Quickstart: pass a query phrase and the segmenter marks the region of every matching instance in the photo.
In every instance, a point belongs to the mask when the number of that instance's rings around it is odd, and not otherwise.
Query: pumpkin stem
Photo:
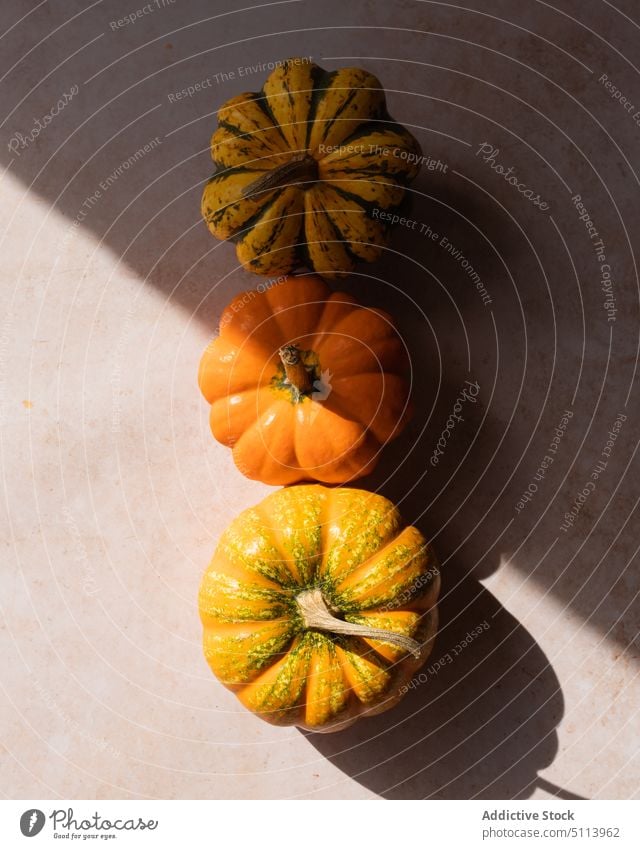
[[[285,370],[287,380],[296,391],[299,397],[309,393],[313,390],[313,383],[310,375],[303,363],[300,356],[300,350],[295,344],[288,344],[279,349],[279,355]]]
[[[278,187],[304,182],[318,180],[318,170],[317,161],[311,156],[305,152],[297,155],[281,165],[267,172],[262,174],[244,188],[241,194],[242,199],[254,196]]]
[[[349,635],[384,641],[399,647],[419,658],[421,651],[421,645],[415,640],[406,636],[387,630],[349,622],[339,619],[332,615],[326,603],[320,590],[318,588],[305,591],[296,597],[296,601],[301,612],[305,627],[331,632],[337,634]]]

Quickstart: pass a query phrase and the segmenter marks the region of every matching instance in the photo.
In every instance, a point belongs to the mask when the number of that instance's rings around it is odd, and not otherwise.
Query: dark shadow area
[[[467,578],[454,587],[451,572],[444,582],[444,595],[441,605],[442,625],[434,648],[415,687],[393,711],[362,721],[346,731],[333,734],[306,734],[308,740],[340,769],[376,793],[390,799],[449,798],[528,799],[536,785],[561,798],[579,798],[538,778],[538,772],[550,766],[557,752],[556,728],[564,713],[561,688],[549,662],[529,633],[478,582]],[[465,647],[459,648],[474,630],[481,631]]]

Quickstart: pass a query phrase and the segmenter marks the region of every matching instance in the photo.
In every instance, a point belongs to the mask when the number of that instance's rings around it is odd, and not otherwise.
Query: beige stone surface
[[[3,795],[15,798],[549,798],[637,798],[640,793],[637,569],[639,289],[635,249],[637,245],[640,83],[633,62],[640,19],[632,2],[551,4],[367,2],[271,4],[247,13],[222,2],[175,3],[118,26],[135,2],[35,4],[3,3],[1,185],[0,391],[2,464],[0,610],[0,778]],[[198,216],[200,188],[211,171],[207,147],[216,109],[231,95],[260,86],[268,63],[293,54],[309,56],[327,68],[364,64],[387,86],[391,113],[414,130],[426,154],[443,162],[447,170],[421,171],[407,215],[419,225],[397,231],[392,252],[343,283],[357,297],[393,312],[412,353],[416,419],[363,486],[378,488],[433,538],[444,564],[443,626],[425,678],[396,710],[329,737],[270,727],[247,713],[211,676],[202,656],[196,602],[199,579],[221,531],[237,512],[263,497],[269,488],[244,479],[208,431],[207,410],[195,383],[198,359],[227,300],[258,281],[237,266],[232,246],[213,242]],[[429,460],[465,380],[479,382],[479,403],[466,406],[437,467]],[[574,199],[579,194],[607,248],[616,314],[606,307],[602,266]],[[24,139],[74,85],[78,94],[25,146],[16,151],[16,133]],[[561,526],[603,456],[608,460],[567,531]],[[541,210],[491,165],[501,164],[550,206]],[[573,412],[550,464],[539,472],[565,410]],[[125,172],[121,164],[155,138],[157,142]],[[492,301],[483,304],[468,264],[476,271]],[[485,621],[488,627],[460,650],[468,632]],[[491,162],[477,154],[483,143],[499,151]],[[198,91],[178,99],[175,92],[205,81]],[[608,432],[626,415],[610,449]]]

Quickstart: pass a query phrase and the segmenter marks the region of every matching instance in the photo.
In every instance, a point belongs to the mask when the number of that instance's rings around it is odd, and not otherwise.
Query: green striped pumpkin
[[[303,59],[288,59],[270,74],[260,93],[244,93],[229,100],[218,110],[218,128],[211,139],[211,152],[217,171],[204,188],[201,211],[211,232],[218,238],[235,240],[239,262],[248,270],[265,275],[282,275],[304,264],[328,279],[352,270],[357,262],[377,260],[388,240],[390,214],[402,202],[407,184],[416,176],[422,156],[417,140],[387,114],[384,92],[377,78],[361,68],[345,68],[330,73]]]

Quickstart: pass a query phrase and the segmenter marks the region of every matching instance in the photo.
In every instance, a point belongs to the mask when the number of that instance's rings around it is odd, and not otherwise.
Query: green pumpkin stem
[[[348,635],[383,641],[402,648],[405,652],[413,654],[415,658],[420,658],[421,646],[415,639],[387,630],[349,622],[336,618],[330,611],[320,590],[318,588],[305,591],[296,597],[296,600],[306,627],[343,635]]]
[[[318,168],[317,161],[306,152],[295,156],[281,165],[267,172],[262,174],[244,188],[241,194],[242,198],[252,197],[281,186],[310,182],[318,180]]]
[[[295,344],[288,344],[279,349],[279,355],[283,365],[287,379],[291,385],[296,391],[299,397],[311,393],[313,389],[313,382],[311,376],[305,367],[301,359],[300,350]]]

